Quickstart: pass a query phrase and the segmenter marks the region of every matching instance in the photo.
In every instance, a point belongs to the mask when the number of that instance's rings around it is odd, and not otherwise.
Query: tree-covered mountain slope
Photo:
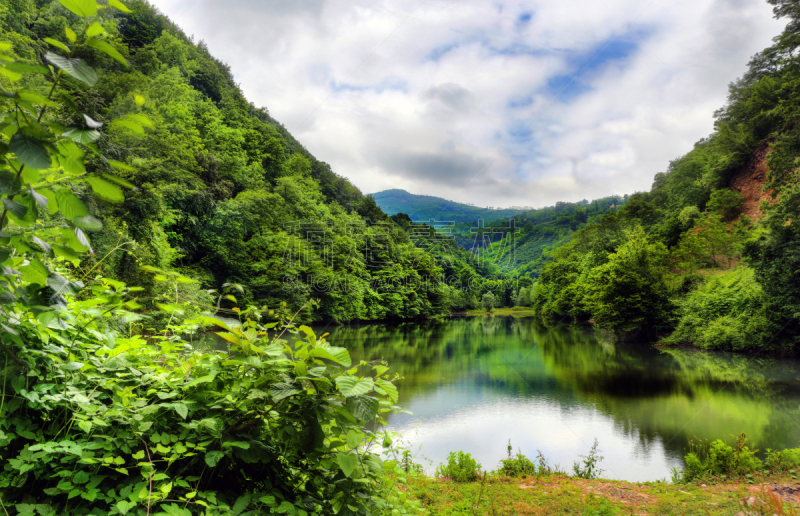
[[[532,303],[540,313],[553,317],[591,319],[602,326],[630,336],[646,334],[668,343],[737,350],[771,347],[794,351],[800,343],[800,274],[800,183],[797,171],[800,160],[800,62],[800,5],[790,0],[771,0],[776,17],[789,19],[785,31],[774,39],[774,44],[753,57],[744,76],[731,84],[727,105],[715,113],[715,131],[685,155],[671,162],[666,172],[656,174],[651,191],[634,194],[619,212],[605,215],[599,222],[580,229],[568,242],[556,249],[533,289]]]
[[[476,224],[479,218],[488,223],[503,218],[512,217],[523,209],[512,208],[498,209],[487,207],[480,207],[448,200],[434,196],[413,194],[401,189],[391,189],[371,194],[378,206],[388,215],[394,215],[398,213],[405,213],[414,221],[428,221],[432,219],[439,221],[453,221],[457,223]]]

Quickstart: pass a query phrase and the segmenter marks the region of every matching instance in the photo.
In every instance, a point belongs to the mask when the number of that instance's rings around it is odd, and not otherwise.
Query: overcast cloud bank
[[[510,2],[427,1],[227,0],[158,0],[155,4],[197,40],[206,40],[213,55],[229,63],[248,100],[267,107],[311,152],[366,192],[395,188],[486,206],[539,205],[648,190],[655,175],[713,129],[712,112],[724,104],[729,83],[742,74],[749,59],[783,29],[783,23],[772,19],[771,7],[762,0],[577,0]]]

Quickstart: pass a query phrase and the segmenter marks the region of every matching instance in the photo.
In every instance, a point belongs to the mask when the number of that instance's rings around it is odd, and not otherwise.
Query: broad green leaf
[[[215,333],[220,337],[227,341],[239,346],[243,345],[242,344],[240,338],[236,335],[232,333],[228,333],[219,332]]]
[[[22,275],[22,279],[29,282],[44,286],[47,282],[47,278],[50,274],[50,272],[44,264],[37,259],[31,259],[29,265],[18,268]]]
[[[122,171],[133,172],[135,171],[135,168],[127,164],[114,160],[109,159],[108,162],[111,166]]]
[[[76,227],[73,231],[73,234],[75,238],[83,248],[91,250],[88,238],[84,233],[81,228]]]
[[[27,90],[17,92],[17,97],[25,101],[41,105],[54,106],[58,106],[57,103],[40,94],[39,93]]]
[[[93,232],[102,230],[103,225],[101,221],[95,217],[90,215],[85,215],[72,218],[70,222],[79,228],[83,230]]]
[[[9,63],[5,65],[5,68],[13,72],[20,73],[37,73],[42,74],[49,75],[49,70],[45,67],[41,65],[18,63]]]
[[[89,146],[92,142],[96,140],[101,136],[100,132],[94,129],[89,129],[69,128],[61,135],[72,140],[75,142]]]
[[[377,365],[372,368],[374,369],[376,378],[381,376],[382,375],[387,371],[388,371],[389,367],[382,365]]]
[[[397,403],[399,395],[396,387],[390,382],[386,380],[382,379],[375,380],[376,388],[378,387],[382,388],[391,399],[393,403]]]
[[[109,0],[109,4],[108,5],[117,9],[125,13],[132,13],[132,11],[119,0]]]
[[[0,171],[0,194],[6,195],[11,194],[15,194],[20,190],[21,186],[21,182],[17,176],[17,175],[7,171]]]
[[[25,135],[18,131],[11,139],[9,145],[10,151],[14,153],[19,161],[26,166],[36,169],[49,169],[52,165],[52,160],[43,143],[36,139]]]
[[[346,408],[359,420],[363,422],[370,421],[376,417],[380,406],[379,400],[369,396],[355,396],[347,399]]]
[[[77,176],[86,174],[86,170],[84,165],[82,161],[77,159],[70,155],[59,154],[58,157],[59,163],[62,169],[69,175]]]
[[[55,255],[75,264],[79,264],[81,259],[80,255],[75,251],[69,247],[57,245],[52,245],[53,250]]]
[[[76,217],[87,216],[89,212],[85,204],[69,190],[64,188],[59,188],[55,193],[59,209],[67,220],[71,220]]]
[[[145,97],[139,94],[134,94],[134,100],[137,106],[142,107],[145,103]]]
[[[94,16],[97,12],[97,5],[96,0],[59,0],[61,4],[69,10],[81,17],[89,17]]]
[[[101,175],[106,179],[126,188],[131,189],[136,189],[135,185],[123,179],[116,176],[110,174],[104,173]]]
[[[290,396],[300,393],[301,389],[297,385],[286,383],[274,383],[270,388],[270,395],[276,403],[277,402]]]
[[[124,202],[125,198],[123,193],[120,187],[96,176],[90,176],[85,179],[89,184],[96,195],[105,200],[112,202]]]
[[[67,53],[71,52],[70,51],[69,47],[68,47],[63,43],[57,40],[47,37],[43,39],[46,42],[53,46],[54,46],[62,50]]]
[[[250,447],[250,443],[242,441],[229,441],[224,443],[223,442],[223,447],[236,447],[242,449],[249,449]]]
[[[132,113],[125,116],[125,119],[130,120],[144,127],[150,128],[154,128],[154,126],[150,119],[146,115],[134,113]]]
[[[73,158],[82,162],[84,159],[85,155],[84,151],[79,148],[73,141],[65,141],[61,140],[57,144],[58,149],[63,153],[68,155]]]
[[[127,514],[129,510],[137,504],[134,502],[125,500],[121,500],[116,503],[116,507],[123,516]]]
[[[87,45],[108,55],[121,64],[127,67],[128,64],[125,58],[108,42],[96,39],[91,38],[85,42]]]
[[[81,428],[87,434],[91,432],[92,425],[91,422],[87,421],[79,421],[78,424],[79,428]]]
[[[19,81],[22,77],[22,75],[3,66],[0,66],[0,75],[8,79],[9,81],[14,82]]]
[[[16,222],[22,221],[24,226],[30,225],[30,222],[25,221],[28,216],[29,209],[27,205],[20,202],[3,197],[2,202],[4,208],[9,216]]]
[[[188,408],[186,404],[184,403],[174,403],[172,406],[179,415],[184,419],[186,419],[188,415]]]
[[[111,121],[111,125],[127,129],[138,134],[144,134],[144,129],[141,124],[135,122],[127,119],[117,119]]]
[[[316,347],[309,352],[309,357],[325,359],[330,360],[346,367],[351,364],[349,353],[346,349],[333,347]]]
[[[233,513],[233,516],[238,516],[249,506],[251,499],[251,493],[247,493],[242,495],[238,498],[234,504],[232,509]]]
[[[88,482],[91,478],[89,473],[83,470],[81,470],[76,473],[72,479],[73,484],[84,484]]]
[[[352,474],[358,465],[358,456],[354,453],[343,453],[339,452],[341,453],[337,453],[336,462],[340,467],[342,471],[347,477],[351,477]]]
[[[218,326],[230,331],[232,328],[236,328],[241,327],[241,323],[234,319],[228,319],[213,315],[201,315],[196,318],[207,324]]]
[[[92,87],[97,83],[97,74],[86,62],[78,58],[67,58],[48,51],[44,57],[52,64],[65,72],[74,78]]]
[[[363,378],[359,379],[352,376],[338,376],[335,380],[338,389],[346,397],[358,396],[366,394],[372,390],[374,385],[372,378]]]
[[[31,187],[29,187],[30,189],[29,193],[35,201],[38,209],[42,210],[47,209],[48,204],[50,200],[45,196],[37,192]]]
[[[364,440],[367,435],[362,432],[355,429],[351,429],[347,434],[347,444],[349,448],[354,449],[358,447]]]
[[[204,458],[207,465],[212,468],[216,466],[219,461],[224,455],[223,451],[210,451],[205,454]]]
[[[155,306],[164,311],[168,313],[172,313],[183,314],[184,312],[183,308],[179,305],[172,303],[161,303],[155,302]]]
[[[69,27],[65,27],[65,34],[67,38],[70,42],[74,44],[77,40],[77,36],[75,32]]]
[[[23,169],[20,177],[23,181],[29,185],[29,186],[38,182],[40,178],[40,171],[41,170],[29,167]]]
[[[90,26],[86,28],[85,33],[87,37],[91,38],[96,36],[101,35],[107,34],[105,29],[99,22],[95,21]],[[88,45],[88,40],[87,43]]]
[[[61,232],[62,234],[62,243],[77,253],[83,253],[90,249],[87,236],[78,228],[62,228]]]
[[[31,239],[32,240],[31,244],[42,252],[47,254],[52,259],[53,255],[52,247],[46,242],[35,236],[32,236]],[[49,284],[49,278],[48,281]]]
[[[199,384],[204,383],[212,382],[216,376],[212,374],[210,374],[195,379],[184,386],[186,388],[192,387]]]
[[[60,367],[63,370],[70,371],[74,371],[79,370],[83,368],[84,364],[79,362],[68,362],[70,363],[61,364]]]

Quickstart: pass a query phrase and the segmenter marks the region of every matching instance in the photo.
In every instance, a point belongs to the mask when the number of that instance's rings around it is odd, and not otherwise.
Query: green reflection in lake
[[[388,425],[405,436],[416,453],[438,465],[451,450],[469,451],[491,470],[505,453],[508,439],[530,457],[540,448],[553,462],[567,468],[598,439],[604,455],[604,476],[634,480],[651,480],[668,477],[670,466],[680,466],[690,440],[723,438],[744,432],[757,448],[800,447],[800,387],[798,362],[676,350],[660,351],[646,345],[616,344],[605,333],[574,325],[545,326],[533,317],[479,316],[420,323],[376,324],[328,328],[331,343],[349,348],[354,360],[384,360],[405,379],[399,382],[400,405],[414,413],[391,416]]]

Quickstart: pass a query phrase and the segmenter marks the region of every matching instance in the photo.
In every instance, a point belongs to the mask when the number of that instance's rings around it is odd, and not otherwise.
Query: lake
[[[635,481],[670,479],[670,467],[682,467],[691,440],[721,438],[731,443],[743,431],[756,449],[800,447],[800,363],[793,360],[680,350],[658,350],[648,344],[616,343],[610,335],[589,326],[567,325],[546,326],[535,317],[495,316],[470,316],[418,323],[372,324],[326,327],[331,344],[348,348],[354,360],[385,360],[403,379],[398,382],[401,406],[413,413],[388,416],[389,428],[402,434],[419,462],[432,474],[437,464],[445,460],[449,452],[461,450],[472,454],[488,470],[496,469],[500,459],[506,456],[508,442],[533,460],[540,449],[550,462],[571,472],[573,461],[588,452],[596,438],[603,456],[602,477]]]

